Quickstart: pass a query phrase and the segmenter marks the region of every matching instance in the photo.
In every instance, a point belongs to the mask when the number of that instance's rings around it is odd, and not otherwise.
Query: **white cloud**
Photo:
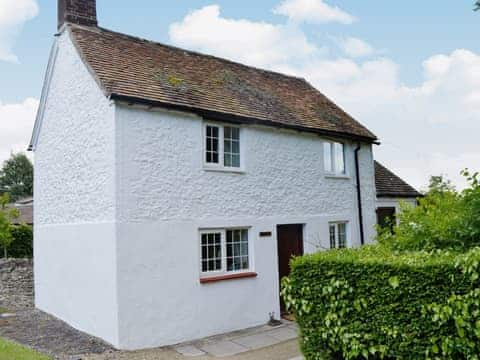
[[[459,174],[463,168],[480,169],[480,83],[480,55],[471,51],[459,49],[450,53],[431,56],[423,62],[423,78],[417,86],[406,86],[402,83],[398,64],[391,59],[380,56],[375,52],[366,60],[327,57],[327,53],[314,50],[307,37],[297,29],[293,33],[306,46],[300,46],[291,36],[288,41],[279,40],[279,34],[291,28],[266,23],[220,18],[218,7],[209,7],[190,14],[181,23],[173,25],[170,34],[174,43],[255,65],[307,78],[312,84],[379,136],[383,144],[375,149],[376,157],[418,188],[425,188],[430,175],[445,174],[461,186],[463,182]],[[249,39],[245,45],[239,37]],[[203,29],[205,21],[209,22],[207,29]],[[198,16],[204,11],[210,15]],[[258,30],[260,36],[254,36]],[[275,29],[270,32],[264,29]]]
[[[364,41],[360,39],[353,37],[346,38],[341,38],[337,40],[339,46],[347,56],[355,58],[360,57],[365,57],[374,54],[375,50],[371,45]]]
[[[237,20],[221,17],[219,5],[211,5],[192,12],[180,22],[172,24],[169,32],[171,40],[177,45],[189,48],[194,48],[200,51],[213,54],[256,66],[268,66],[296,59],[303,59],[317,51],[316,47],[309,42],[304,34],[294,27],[290,26],[275,25],[264,22],[254,22],[242,19]]]
[[[0,60],[12,62],[17,62],[18,60],[12,49],[14,40],[24,23],[37,15],[39,10],[36,0],[0,0]]]
[[[336,22],[344,24],[351,24],[356,20],[355,17],[335,6],[335,7],[329,5],[322,0],[284,0],[281,4],[274,9],[274,13],[282,15],[288,16],[290,20],[297,22],[303,22],[316,24]]]
[[[26,151],[30,139],[39,102],[38,100],[31,98],[27,98],[22,103],[10,104],[2,104],[0,101],[0,164],[10,156],[11,152],[15,152]]]

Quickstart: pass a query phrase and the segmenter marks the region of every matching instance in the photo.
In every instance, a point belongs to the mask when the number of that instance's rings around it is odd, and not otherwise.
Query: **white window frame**
[[[341,142],[328,140],[324,141],[323,148],[324,170],[327,175],[342,176],[347,176],[346,148],[346,144]],[[343,161],[344,167],[343,171],[337,169],[336,154],[336,144],[342,145],[343,152],[342,157],[343,155]],[[331,170],[327,170],[327,163],[325,162],[326,158],[325,147],[330,146],[330,160]]]
[[[243,139],[243,130],[240,126],[232,124],[222,124],[210,122],[205,122],[203,128],[203,164],[205,170],[224,171],[231,172],[244,172],[244,162]],[[225,145],[224,140],[225,142],[225,127],[230,128],[234,128],[239,130],[239,142],[240,150],[239,154],[240,158],[240,162],[239,167],[233,167],[225,166],[225,150],[224,152]],[[218,140],[219,142],[218,147],[219,163],[211,163],[207,162],[207,127],[215,127],[219,129],[219,135]]]
[[[227,228],[223,228],[201,229],[199,232],[199,265],[200,277],[203,278],[215,277],[225,275],[248,273],[253,272],[253,257],[252,248],[253,250],[252,241],[250,227],[231,227]],[[227,231],[234,231],[236,230],[243,230],[247,231],[248,245],[248,269],[237,270],[229,271],[227,269],[227,237],[226,235]],[[209,234],[214,233],[221,233],[221,270],[215,271],[208,271],[204,272],[202,264],[202,235]]]
[[[339,226],[341,225],[345,225],[345,247],[341,247],[344,248],[350,248],[349,223],[346,221],[336,221],[334,222],[329,222],[328,226],[329,242],[329,248],[332,249],[339,249],[341,248],[339,242]],[[334,234],[335,247],[332,247],[332,242],[330,236],[331,236],[330,232],[332,225],[335,229],[335,236]]]

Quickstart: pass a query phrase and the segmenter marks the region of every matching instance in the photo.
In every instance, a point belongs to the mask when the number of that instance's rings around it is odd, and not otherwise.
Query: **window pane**
[[[335,143],[334,148],[335,146],[335,172],[339,174],[344,174],[345,172],[345,162],[344,145],[340,143]]]
[[[232,271],[247,270],[249,267],[249,263],[248,258],[249,254],[248,247],[248,230],[244,229],[240,230],[227,230],[227,241],[226,245],[227,249],[227,271]]]
[[[240,167],[240,129],[232,127],[224,127],[224,166],[229,167]]]
[[[218,163],[219,161],[219,128],[212,126],[206,126],[206,163]]]
[[[346,246],[346,224],[344,223],[340,223],[342,224],[338,224],[338,240],[339,248],[345,248]]]
[[[335,225],[331,224],[329,227],[330,237],[330,248],[332,249],[336,248],[336,238],[335,229]]]
[[[240,156],[238,155],[233,155],[232,158],[231,166],[234,167],[238,167],[236,168],[240,167]]]
[[[202,272],[217,271],[221,270],[222,249],[221,248],[221,233],[206,233],[201,235],[201,250]]]
[[[328,142],[327,142],[325,143],[324,144],[324,159],[325,171],[328,172],[333,172],[332,159],[332,148],[331,150],[332,144]]]
[[[233,167],[232,155],[229,153],[225,153],[224,158],[224,166],[229,167]]]

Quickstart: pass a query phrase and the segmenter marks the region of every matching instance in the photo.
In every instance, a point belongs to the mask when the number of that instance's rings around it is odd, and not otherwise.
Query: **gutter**
[[[360,142],[354,152],[355,156],[355,161],[356,181],[358,210],[359,220],[360,233],[361,245],[363,246],[365,243],[364,225],[363,214],[362,204],[361,191],[360,170],[359,167],[359,152],[361,148]]]

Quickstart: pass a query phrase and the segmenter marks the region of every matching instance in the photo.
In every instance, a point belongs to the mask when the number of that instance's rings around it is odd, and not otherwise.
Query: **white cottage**
[[[290,256],[332,247],[354,247],[374,240],[376,198],[372,146],[377,140],[374,135],[304,80],[113,32],[97,26],[95,0],[59,0],[59,20],[31,145],[35,153],[35,288],[37,307],[90,334],[100,337],[120,349],[136,349],[167,345],[266,323],[271,313],[280,316],[279,278],[287,274]]]

